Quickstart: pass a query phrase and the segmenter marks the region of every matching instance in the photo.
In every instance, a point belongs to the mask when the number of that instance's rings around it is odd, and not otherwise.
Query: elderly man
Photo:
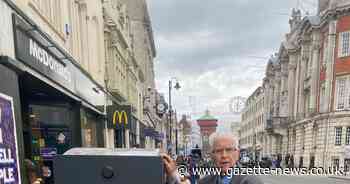
[[[235,167],[236,163],[239,158],[239,150],[237,146],[238,145],[236,140],[232,134],[224,134],[214,133],[210,138],[210,145],[213,159],[215,163],[216,167],[221,168],[221,175],[216,174],[208,175],[204,177],[199,180],[199,184],[264,184],[259,179],[254,176],[244,175],[232,175],[232,168]],[[176,165],[174,161],[168,156],[164,154],[163,158],[168,176],[168,184],[177,184],[181,183],[179,175],[177,171]]]

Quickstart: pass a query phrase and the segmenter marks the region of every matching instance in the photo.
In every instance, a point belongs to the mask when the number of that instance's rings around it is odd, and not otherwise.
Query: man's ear
[[[238,161],[240,158],[240,150],[238,149],[237,148],[236,152],[233,153],[234,155],[235,153]]]

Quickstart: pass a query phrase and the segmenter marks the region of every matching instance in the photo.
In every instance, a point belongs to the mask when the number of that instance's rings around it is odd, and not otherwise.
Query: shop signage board
[[[64,61],[58,56],[52,52],[37,39],[32,36],[27,32],[21,29],[17,26],[15,26],[14,37],[16,58],[32,68],[38,72],[42,74],[63,86],[71,91],[74,91],[74,82],[73,67],[71,63],[67,61]],[[15,25],[21,25],[25,23],[21,19],[14,16],[14,21]]]
[[[21,179],[19,167],[18,144],[17,145],[16,126],[14,113],[13,102],[13,98],[4,94],[0,93],[0,156],[1,154],[0,161],[0,183],[4,183],[19,184],[21,183]]]
[[[107,114],[108,128],[121,129],[130,129],[130,126],[132,117],[131,110],[131,106],[129,105],[112,105],[107,107]]]
[[[103,109],[105,101],[105,94],[93,79],[90,77],[79,68],[73,64],[73,60],[70,56],[66,56],[55,48],[59,46],[51,42],[32,33],[36,31],[32,28],[28,28],[24,20],[15,15],[13,16],[14,28],[14,42],[16,59],[20,61],[30,68],[73,93],[82,98],[95,107],[99,113],[103,113]]]

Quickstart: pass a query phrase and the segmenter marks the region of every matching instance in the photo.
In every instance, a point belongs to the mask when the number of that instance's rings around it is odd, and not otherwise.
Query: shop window
[[[335,145],[341,145],[342,131],[342,127],[335,127]]]
[[[98,143],[97,138],[98,140],[97,133],[97,124],[100,122],[98,122],[96,117],[93,115],[87,112],[85,112],[83,117],[82,118],[82,142],[84,147],[98,147]]]
[[[53,172],[53,163],[52,161],[55,155],[62,154],[72,147],[72,130],[70,126],[73,121],[74,116],[71,112],[69,107],[65,105],[59,105],[55,106],[47,105],[29,105],[29,116],[28,123],[29,128],[28,132],[24,132],[25,140],[25,153],[26,157],[36,164],[41,170],[42,175],[45,183],[49,183],[53,182],[53,177],[51,173]]]

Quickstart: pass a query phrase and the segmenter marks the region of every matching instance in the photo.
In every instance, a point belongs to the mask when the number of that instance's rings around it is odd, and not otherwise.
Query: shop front
[[[7,95],[13,99],[16,128],[17,140],[19,148],[19,156],[21,169],[24,179],[26,174],[24,167],[24,160],[27,159],[37,166],[39,174],[43,176],[45,183],[53,183],[53,175],[52,160],[55,155],[62,154],[69,149],[75,147],[104,147],[103,133],[104,127],[104,115],[103,110],[105,94],[100,86],[87,75],[79,66],[74,64],[73,59],[51,40],[47,37],[32,23],[30,24],[16,13],[12,15],[13,26],[14,49],[15,57],[3,55],[0,58],[0,94]]]
[[[116,104],[111,105],[107,107],[107,125],[109,129],[113,129],[114,131],[115,137],[114,146],[118,148],[126,148],[135,146],[137,143],[137,119],[133,113],[132,112],[132,106],[130,105],[121,105],[114,103]]]

